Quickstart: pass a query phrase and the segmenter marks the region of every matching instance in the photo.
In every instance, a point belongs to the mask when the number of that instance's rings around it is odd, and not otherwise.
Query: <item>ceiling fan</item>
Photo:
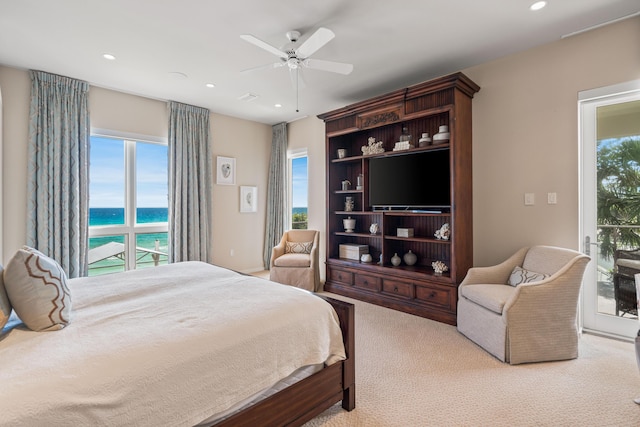
[[[330,30],[321,26],[305,41],[299,46],[295,46],[301,35],[299,31],[290,31],[285,34],[290,43],[282,48],[278,48],[267,43],[250,34],[244,34],[239,36],[244,40],[269,52],[277,56],[280,61],[241,71],[243,73],[250,72],[261,69],[276,68],[282,67],[286,65],[289,69],[293,84],[296,89],[296,94],[300,85],[304,86],[300,73],[301,68],[308,68],[348,75],[353,71],[353,64],[315,59],[310,58],[313,54],[334,38],[335,34]]]

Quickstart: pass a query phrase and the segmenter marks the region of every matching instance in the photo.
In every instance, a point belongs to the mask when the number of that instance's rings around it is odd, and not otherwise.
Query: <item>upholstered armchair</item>
[[[577,316],[579,295],[583,276],[589,257],[573,250],[548,246],[536,246],[529,248],[522,248],[507,260],[495,266],[471,268],[460,285],[457,314],[457,328],[463,334],[500,360],[512,364],[572,359],[578,357],[578,327]]]
[[[302,288],[311,291],[318,291],[320,286],[319,261],[319,232],[315,230],[289,230],[284,232],[279,244],[273,247],[270,264],[270,280],[277,282]]]

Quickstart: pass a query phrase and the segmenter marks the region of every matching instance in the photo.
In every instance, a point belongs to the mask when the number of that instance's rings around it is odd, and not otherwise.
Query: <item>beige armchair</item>
[[[578,330],[577,315],[579,294],[583,276],[589,257],[573,250],[547,246],[536,246],[522,249],[505,261],[495,266],[470,268],[458,291],[457,328],[463,334],[500,360],[512,364],[572,359],[578,357]]]
[[[289,230],[284,233],[280,242],[277,246],[273,247],[270,264],[270,280],[277,282],[294,286],[311,291],[318,291],[320,286],[319,259],[319,232],[315,230]]]

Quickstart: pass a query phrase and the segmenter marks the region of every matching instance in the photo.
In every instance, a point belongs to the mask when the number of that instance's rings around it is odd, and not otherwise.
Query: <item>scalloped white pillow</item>
[[[512,272],[508,281],[508,284],[512,286],[516,286],[523,283],[529,283],[539,281],[546,279],[550,275],[539,273],[524,269],[518,266],[516,266]]]
[[[17,251],[6,266],[4,273],[4,283],[10,303],[18,316],[32,331],[50,331],[62,329],[69,323],[71,311],[71,297],[67,282],[67,276],[61,267],[56,261],[33,248],[23,246],[23,248]]]

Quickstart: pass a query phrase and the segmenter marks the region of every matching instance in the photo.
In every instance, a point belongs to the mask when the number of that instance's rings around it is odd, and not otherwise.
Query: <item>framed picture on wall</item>
[[[217,156],[216,177],[216,183],[222,185],[235,185],[235,158]]]
[[[243,213],[257,212],[257,186],[240,186],[240,212]]]

